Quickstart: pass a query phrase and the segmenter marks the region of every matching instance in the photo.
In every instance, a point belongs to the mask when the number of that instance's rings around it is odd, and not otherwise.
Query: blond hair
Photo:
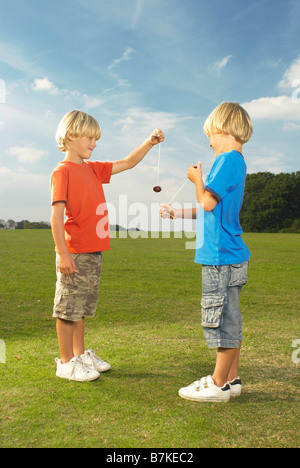
[[[99,140],[101,135],[101,130],[99,125],[97,121],[91,116],[83,112],[74,110],[68,113],[63,117],[58,126],[56,134],[56,141],[60,150],[65,153],[68,149],[68,137],[72,136],[76,138],[79,137],[86,137],[84,136],[95,138],[95,140]]]
[[[239,143],[244,144],[249,140],[253,132],[253,124],[246,110],[237,103],[229,102],[224,102],[215,108],[209,116],[206,121],[203,128],[206,135],[225,133],[233,136]]]

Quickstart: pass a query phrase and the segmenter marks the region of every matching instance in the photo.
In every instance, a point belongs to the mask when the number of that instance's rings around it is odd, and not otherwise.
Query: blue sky
[[[245,106],[254,121],[254,135],[243,151],[249,171],[293,172],[299,170],[300,96],[300,4],[298,0],[252,0],[248,2],[241,0],[179,0],[52,0],[48,2],[41,0],[2,0],[0,20],[0,219],[50,221],[49,175],[64,155],[57,149],[54,137],[58,123],[68,110],[79,109],[92,114],[100,123],[102,135],[92,159],[113,161],[124,157],[144,140],[154,128],[160,127],[167,137],[161,148],[160,184],[164,190],[158,195],[151,190],[156,183],[158,152],[156,147],[136,169],[113,177],[110,186],[105,187],[106,199],[118,210],[121,195],[126,195],[128,206],[139,201],[147,205],[168,201],[185,180],[188,167],[202,160],[205,175],[209,172],[214,157],[202,128],[207,115],[222,101],[236,101]],[[192,184],[187,184],[177,199],[180,203],[196,201]]]

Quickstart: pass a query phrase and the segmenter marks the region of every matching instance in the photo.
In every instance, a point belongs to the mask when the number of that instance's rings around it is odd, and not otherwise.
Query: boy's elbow
[[[126,169],[124,170],[129,170],[134,168],[138,163],[133,160],[132,158],[125,158],[125,165]]]
[[[134,167],[126,157],[125,159],[118,161],[114,162],[113,165],[112,173],[113,175],[118,173],[123,172]]]
[[[202,207],[205,212],[210,212],[214,210],[218,202],[216,198],[214,196],[210,196],[208,200],[207,200],[203,203]]]

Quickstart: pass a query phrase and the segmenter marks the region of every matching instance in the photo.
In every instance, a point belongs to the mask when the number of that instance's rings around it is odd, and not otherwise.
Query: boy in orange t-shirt
[[[91,349],[85,350],[84,337],[85,317],[94,317],[96,308],[102,264],[102,251],[109,250],[110,246],[108,214],[102,184],[109,183],[111,176],[134,167],[142,160],[153,146],[164,141],[164,134],[158,129],[152,132],[145,142],[125,158],[114,162],[88,162],[101,135],[99,124],[94,118],[80,111],[71,111],[63,118],[58,127],[56,138],[59,149],[66,154],[64,161],[60,162],[51,175],[51,197],[52,207],[51,224],[57,258],[57,277],[53,316],[57,319],[57,332],[60,350],[60,359],[56,359],[57,365],[56,376],[78,381],[89,381],[97,379],[101,373],[109,370],[112,366],[98,358]]]

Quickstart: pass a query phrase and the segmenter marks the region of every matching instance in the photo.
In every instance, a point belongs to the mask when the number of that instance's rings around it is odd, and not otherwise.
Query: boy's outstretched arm
[[[160,204],[160,213],[162,218],[164,219],[168,218],[173,219],[183,218],[188,219],[197,219],[198,209],[199,208],[183,209],[176,209],[170,204],[166,204],[162,203],[164,204]]]
[[[146,155],[150,151],[152,147],[164,141],[164,133],[159,129],[155,129],[143,144],[135,150],[122,160],[116,161],[113,163],[112,174],[116,174],[132,168],[136,166]]]

